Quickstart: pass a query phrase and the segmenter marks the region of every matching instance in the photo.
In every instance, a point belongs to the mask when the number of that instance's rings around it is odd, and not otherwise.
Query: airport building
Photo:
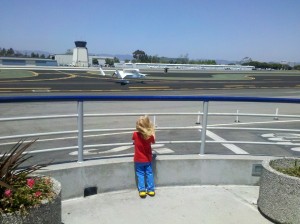
[[[75,41],[75,46],[76,46],[73,50],[73,54],[57,54],[55,55],[55,59],[57,62],[59,66],[65,66],[84,67],[89,67],[93,65],[93,60],[97,60],[99,66],[104,66],[105,64],[105,60],[106,58],[113,59],[113,57],[95,56],[89,56],[87,46],[86,48],[87,42],[85,41]]]
[[[72,66],[77,67],[89,67],[88,50],[86,46],[87,42],[85,41],[75,41],[75,46],[77,46],[73,49]]]
[[[52,59],[34,58],[28,58],[10,57],[0,57],[0,66],[56,66],[58,65],[56,60]]]
[[[58,65],[61,66],[75,66],[73,63],[73,55],[71,54],[55,54],[55,60],[56,60]],[[109,56],[88,56],[88,66],[79,66],[79,63],[77,63],[77,66],[82,67],[88,67],[93,66],[93,60],[97,60],[99,66],[104,66],[105,64],[105,60],[106,58],[113,59],[113,57]]]
[[[87,42],[83,41],[75,41],[75,46],[77,46],[73,50],[73,54],[56,54],[50,59],[37,58],[21,57],[0,57],[0,66],[61,66],[84,67],[88,67],[93,66],[93,60],[97,60],[99,66],[105,66],[105,59],[109,58],[110,60],[114,58],[110,56],[88,56],[88,50],[86,46]]]

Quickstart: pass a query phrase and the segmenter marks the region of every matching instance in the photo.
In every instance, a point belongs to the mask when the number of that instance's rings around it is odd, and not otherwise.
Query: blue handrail
[[[278,103],[300,103],[300,98],[282,98],[260,97],[251,97],[229,96],[145,96],[141,95],[137,96],[127,96],[115,95],[111,96],[109,95],[93,96],[88,96],[76,95],[74,96],[12,96],[0,97],[0,103],[13,103],[32,102],[63,101],[200,101],[204,102],[213,101],[220,101],[243,102],[255,102]]]

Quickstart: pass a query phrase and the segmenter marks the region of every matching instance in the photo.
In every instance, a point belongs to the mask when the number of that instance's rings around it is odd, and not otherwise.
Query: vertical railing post
[[[200,124],[200,114],[201,112],[199,110],[198,114],[199,112],[199,115],[198,115],[196,124]]]
[[[200,155],[204,155],[205,153],[205,149],[206,133],[207,124],[208,114],[208,101],[204,101],[203,104],[203,110],[202,123],[201,138]]]
[[[278,120],[278,108],[276,108],[276,110],[274,120]]]
[[[237,113],[236,117],[235,122],[239,123],[240,122],[238,114],[239,114],[239,110],[237,110],[237,111],[236,115]]]
[[[78,101],[77,104],[77,110],[78,116],[77,120],[78,136],[78,163],[83,162],[83,128],[83,101]]]

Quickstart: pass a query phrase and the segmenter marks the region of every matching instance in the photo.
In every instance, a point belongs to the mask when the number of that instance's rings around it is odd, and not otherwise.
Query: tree
[[[246,65],[255,66],[255,68],[266,69],[270,69],[283,70],[281,69],[286,70],[290,70],[291,68],[290,66],[286,64],[272,63],[261,62],[255,61],[250,61],[252,62],[244,63],[241,65]]]
[[[149,62],[149,58],[148,56],[144,51],[140,50],[135,50],[137,51],[133,52],[133,58],[137,59],[136,60],[136,62],[140,62],[145,63]]]
[[[106,58],[105,60],[105,64],[111,66],[115,65],[114,64],[114,60],[109,58]]]
[[[159,59],[158,55],[153,55],[155,56],[150,56],[149,58],[151,61],[151,63],[159,63],[160,61],[160,57]]]
[[[114,57],[113,61],[114,59],[114,63],[120,63],[120,60],[116,57]]]
[[[300,70],[300,65],[297,65],[295,66],[294,67],[295,70]]]
[[[6,56],[7,53],[5,52],[7,52],[5,48],[2,48],[1,52],[0,53],[1,56]]]
[[[67,49],[66,53],[64,54],[70,55],[74,54],[73,53],[71,49]]]
[[[188,57],[188,53],[184,54],[186,55],[180,55],[180,57],[176,59],[175,63],[182,64],[187,64],[189,61]]]
[[[9,48],[6,53],[6,56],[14,56],[14,52],[15,53],[13,49],[11,48]]]
[[[99,65],[99,63],[97,59],[95,58],[92,59],[92,64],[95,65]]]
[[[241,64],[246,63],[252,62],[252,59],[249,57],[244,57],[240,62]]]

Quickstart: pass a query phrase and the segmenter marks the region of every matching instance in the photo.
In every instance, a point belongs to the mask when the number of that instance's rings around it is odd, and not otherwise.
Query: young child
[[[150,196],[155,196],[155,192],[154,177],[152,167],[152,151],[151,144],[155,143],[155,136],[154,127],[150,120],[148,116],[141,116],[136,123],[136,130],[133,134],[132,139],[134,142],[134,153],[135,171],[137,178],[137,185],[140,197],[144,198],[147,194]]]

